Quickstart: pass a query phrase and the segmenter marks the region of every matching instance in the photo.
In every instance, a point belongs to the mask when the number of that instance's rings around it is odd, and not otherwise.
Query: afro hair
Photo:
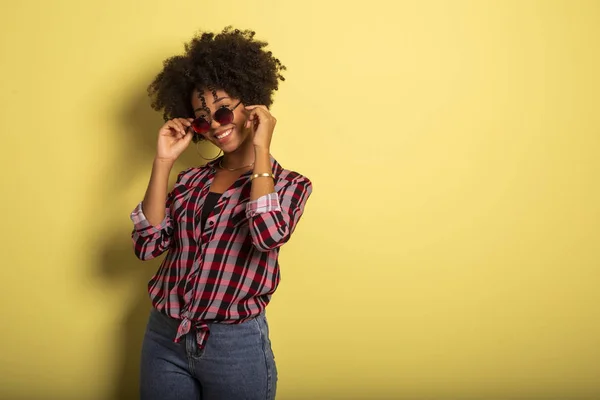
[[[221,33],[199,32],[184,46],[185,50],[184,54],[171,57],[164,61],[163,68],[148,87],[148,93],[152,101],[152,109],[162,112],[165,121],[175,118],[193,118],[194,114],[191,103],[191,94],[195,89],[202,93],[205,89],[212,90],[223,90],[233,97],[239,99],[245,104],[259,104],[270,107],[273,101],[272,96],[278,88],[279,80],[286,80],[280,73],[287,68],[265,48],[268,44],[263,41],[255,40],[255,31],[234,29],[229,25]],[[198,135],[194,135],[194,141],[201,139]]]

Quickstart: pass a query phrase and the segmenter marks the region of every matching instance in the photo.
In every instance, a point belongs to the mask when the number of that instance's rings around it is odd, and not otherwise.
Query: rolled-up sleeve
[[[149,260],[159,256],[169,248],[171,243],[173,232],[173,224],[171,214],[171,207],[173,199],[178,191],[178,187],[182,178],[189,170],[189,169],[179,173],[173,190],[168,193],[165,206],[165,216],[159,225],[153,226],[147,219],[143,211],[143,202],[140,202],[130,214],[130,218],[134,225],[131,236],[135,255],[141,260]]]
[[[246,215],[249,221],[250,232],[254,246],[261,251],[269,251],[278,248],[289,240],[304,211],[304,207],[312,191],[312,184],[308,178],[300,176],[293,180],[279,191],[265,195],[253,201],[248,202],[246,208]]]
[[[154,237],[164,229],[170,226],[170,217],[167,213],[169,209],[166,209],[165,217],[161,223],[156,226],[152,226],[146,218],[143,212],[142,202],[141,201],[131,214],[130,218],[134,224],[134,230],[139,236],[144,237],[152,236]]]
[[[168,206],[165,211],[165,217],[159,225],[155,226],[151,225],[143,213],[142,203],[141,201],[129,216],[134,225],[132,236],[134,251],[135,255],[141,260],[150,260],[162,254],[170,245],[172,234],[172,223]]]

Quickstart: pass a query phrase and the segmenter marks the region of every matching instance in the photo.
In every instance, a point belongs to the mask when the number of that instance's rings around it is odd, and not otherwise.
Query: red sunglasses
[[[234,111],[241,103],[241,101],[231,109],[230,109],[225,106],[220,107],[219,109],[214,112],[213,119],[221,125],[225,125],[229,124],[233,121],[234,117],[233,109]],[[194,131],[198,134],[207,133],[211,128],[211,124],[212,120],[208,120],[203,116],[199,116],[192,121],[191,125]]]

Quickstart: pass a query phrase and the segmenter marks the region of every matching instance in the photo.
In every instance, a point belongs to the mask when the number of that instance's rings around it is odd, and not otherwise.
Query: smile
[[[215,136],[216,138],[220,140],[228,136],[232,133],[233,129],[232,127],[231,129],[230,129],[226,131],[221,134]]]

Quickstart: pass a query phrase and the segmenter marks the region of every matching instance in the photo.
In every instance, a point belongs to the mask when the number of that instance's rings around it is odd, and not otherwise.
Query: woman
[[[163,111],[166,122],[159,131],[157,151],[145,197],[132,213],[134,251],[139,259],[149,260],[167,251],[166,257],[148,285],[152,308],[143,342],[140,381],[142,399],[274,399],[276,394],[277,372],[269,338],[265,309],[280,280],[278,260],[279,248],[288,241],[300,218],[312,189],[311,183],[306,177],[282,167],[270,154],[270,144],[276,121],[269,109],[284,66],[265,49],[267,44],[254,39],[254,32],[234,30],[228,27],[219,34],[205,33],[195,36],[185,47],[185,54],[165,60],[164,67],[149,87],[154,109]],[[174,188],[167,193],[168,178],[175,161],[191,142],[208,140],[222,151],[223,155],[201,167],[189,168],[179,173]]]

